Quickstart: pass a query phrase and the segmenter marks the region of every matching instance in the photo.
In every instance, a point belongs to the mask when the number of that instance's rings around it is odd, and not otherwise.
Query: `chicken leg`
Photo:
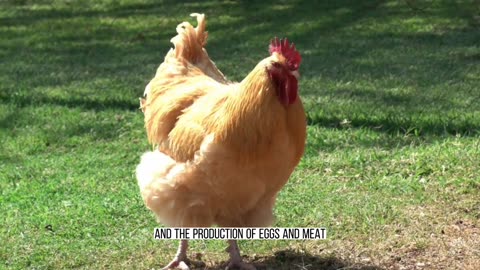
[[[164,270],[173,269],[177,268],[183,270],[188,270],[190,269],[187,265],[186,263],[188,260],[186,252],[188,247],[188,240],[181,240],[176,254],[174,259],[166,266],[161,270]]]
[[[226,270],[234,269],[236,268],[240,270],[256,270],[256,269],[253,265],[243,262],[242,258],[240,255],[240,251],[236,240],[229,240],[229,247],[227,247],[226,251],[228,252],[230,256],[230,260],[227,266]]]

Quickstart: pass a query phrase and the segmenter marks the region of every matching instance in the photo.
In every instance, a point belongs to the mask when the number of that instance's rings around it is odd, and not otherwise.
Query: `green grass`
[[[231,80],[241,80],[267,53],[268,41],[275,36],[287,36],[296,43],[303,56],[300,85],[309,123],[306,155],[280,196],[276,206],[277,227],[327,227],[329,239],[324,241],[244,241],[240,243],[243,253],[261,269],[325,269],[375,267],[417,267],[420,262],[431,267],[473,268],[480,260],[479,239],[480,199],[480,7],[478,1],[316,1],[232,1],[158,1],[120,0],[90,1],[7,1],[0,2],[0,218],[0,269],[52,269],[75,268],[100,269],[159,269],[176,251],[175,241],[161,242],[152,240],[153,228],[158,225],[141,200],[134,175],[141,154],[149,149],[137,101],[170,46],[169,39],[175,35],[175,26],[193,12],[202,12],[208,15],[209,44],[207,48],[211,57]],[[200,252],[209,269],[217,269],[226,258],[222,241],[195,241],[191,247],[191,252]],[[465,246],[454,246],[453,239],[461,239]],[[466,256],[448,253],[456,247]]]

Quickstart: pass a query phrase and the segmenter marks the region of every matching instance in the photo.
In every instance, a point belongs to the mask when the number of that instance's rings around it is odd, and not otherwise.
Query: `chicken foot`
[[[187,266],[186,262],[188,262],[187,254],[186,254],[188,246],[188,240],[181,240],[176,254],[174,259],[166,266],[161,270],[175,269],[177,268],[183,270],[187,270],[191,269]]]
[[[256,269],[253,265],[243,262],[238,245],[236,240],[229,240],[229,247],[227,247],[226,251],[228,252],[230,256],[230,260],[226,268],[226,270],[234,269],[236,268],[240,270],[256,270]]]

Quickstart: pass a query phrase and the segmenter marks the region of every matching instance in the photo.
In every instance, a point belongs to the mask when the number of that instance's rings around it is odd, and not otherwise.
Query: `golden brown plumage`
[[[146,204],[157,216],[160,222],[169,226],[181,227],[217,225],[227,227],[256,226],[269,226],[273,220],[272,210],[277,194],[287,181],[303,154],[306,134],[306,120],[301,100],[296,97],[296,69],[288,68],[293,58],[275,47],[270,56],[261,61],[240,83],[229,83],[210,59],[204,48],[207,38],[204,15],[194,14],[199,22],[196,28],[185,22],[177,27],[178,35],[171,39],[176,48],[169,51],[154,77],[145,89],[146,99],[141,101],[149,141],[158,147],[156,151],[145,153],[137,170],[137,176],[142,196]]]

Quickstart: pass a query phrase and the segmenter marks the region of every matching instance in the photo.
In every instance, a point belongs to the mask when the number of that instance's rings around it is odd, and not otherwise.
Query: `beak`
[[[295,77],[296,77],[297,81],[300,77],[300,72],[299,74],[298,70],[293,71],[289,72]]]

